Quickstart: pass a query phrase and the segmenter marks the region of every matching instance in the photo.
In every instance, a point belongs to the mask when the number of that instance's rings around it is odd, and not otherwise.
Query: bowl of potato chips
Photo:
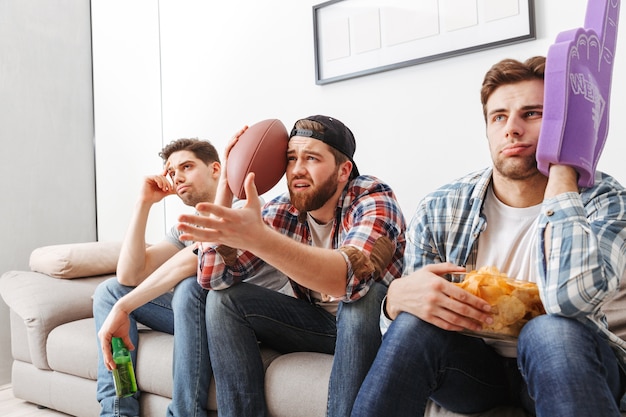
[[[488,302],[491,306],[491,311],[494,321],[489,325],[484,322],[482,332],[469,332],[481,336],[507,339],[512,338],[517,338],[523,326],[531,319],[545,313],[545,310],[541,301],[537,285],[533,282],[517,280],[509,277],[504,273],[500,272],[497,267],[487,266],[467,273],[463,281],[455,284]]]

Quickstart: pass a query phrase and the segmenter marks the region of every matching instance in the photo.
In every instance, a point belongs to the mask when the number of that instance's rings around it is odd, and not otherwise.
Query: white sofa
[[[98,284],[113,275],[121,243],[92,242],[88,243],[50,246],[36,249],[31,255],[30,262],[31,271],[9,271],[0,276],[0,293],[10,309],[12,357],[12,384],[14,395],[18,398],[75,416],[86,417],[98,416],[100,407],[96,400],[97,348],[95,327],[92,315],[92,294]],[[270,415],[274,417],[324,417],[332,355],[305,352],[282,355],[269,349],[263,349],[266,366],[266,392]],[[173,336],[147,329],[140,332],[136,369],[138,384],[141,391],[142,416],[164,416],[172,391],[172,358]],[[625,303],[620,299],[606,309],[612,321],[618,326],[626,328],[626,308],[620,307]],[[526,417],[521,410],[499,409],[480,414],[481,417]],[[433,417],[459,417],[430,403],[427,415]],[[213,385],[208,400],[209,408],[216,413],[215,393]]]

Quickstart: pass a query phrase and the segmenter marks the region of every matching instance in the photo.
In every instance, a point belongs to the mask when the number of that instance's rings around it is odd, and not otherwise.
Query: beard
[[[193,190],[189,189],[182,194],[178,194],[178,196],[182,201],[186,205],[190,207],[195,207],[198,203],[207,202],[213,202],[213,198],[209,192],[203,193],[198,193]]]
[[[338,184],[337,173],[339,171],[335,171],[322,183],[318,186],[313,186],[305,192],[294,193],[290,184],[289,189],[290,199],[292,204],[302,213],[316,210],[324,206],[329,199],[336,193]]]
[[[502,159],[498,159],[494,161],[494,169],[503,177],[512,180],[524,180],[534,176],[539,173],[536,160],[535,155],[530,156]]]
[[[179,195],[179,197],[185,205],[192,207],[195,207],[195,205],[202,201],[198,196],[194,195],[194,193],[188,191],[181,195]]]

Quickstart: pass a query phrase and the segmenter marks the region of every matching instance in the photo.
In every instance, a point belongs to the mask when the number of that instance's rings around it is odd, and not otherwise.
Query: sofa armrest
[[[3,274],[0,278],[0,294],[10,309],[22,319],[26,327],[30,356],[33,364],[40,369],[50,369],[46,358],[46,344],[49,332],[59,325],[81,319],[92,317],[92,296],[96,286],[112,275],[81,278],[70,280],[62,280],[40,273],[28,271],[10,271]]]

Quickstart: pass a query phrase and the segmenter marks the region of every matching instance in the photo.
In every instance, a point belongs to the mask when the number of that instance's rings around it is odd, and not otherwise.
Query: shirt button
[[[554,211],[550,209],[546,211],[546,216],[552,216],[554,215]]]

